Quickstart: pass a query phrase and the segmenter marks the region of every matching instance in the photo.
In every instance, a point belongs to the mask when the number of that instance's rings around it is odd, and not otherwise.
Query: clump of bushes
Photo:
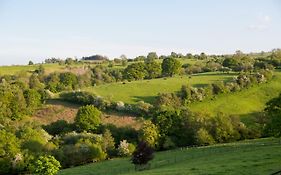
[[[96,95],[92,93],[84,91],[74,91],[72,92],[65,92],[60,94],[60,98],[63,100],[73,103],[84,105],[93,105],[98,108],[101,109],[106,109],[110,107],[111,106],[111,102],[104,99],[103,98]]]

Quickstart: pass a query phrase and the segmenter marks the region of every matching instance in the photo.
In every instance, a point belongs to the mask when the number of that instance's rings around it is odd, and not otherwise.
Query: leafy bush
[[[109,101],[105,100],[102,98],[92,93],[84,91],[75,91],[73,92],[65,92],[60,94],[60,97],[61,99],[72,103],[86,105],[93,105],[98,108],[101,109],[105,109],[109,107],[110,107],[111,103]]]
[[[140,132],[139,136],[140,140],[144,141],[152,147],[155,148],[158,143],[159,135],[160,137],[159,132],[157,126],[155,125],[150,121],[145,121],[143,125],[139,132]]]
[[[68,167],[73,166],[81,165],[87,163],[99,161],[105,159],[107,155],[105,151],[104,151],[102,147],[102,143],[103,139],[101,135],[99,135],[88,133],[77,133],[73,132],[75,133],[69,133],[60,139],[64,142],[63,143],[59,149],[54,152],[54,154],[59,161],[60,161],[64,168]]]
[[[113,138],[111,133],[110,130],[106,129],[103,134],[103,136],[101,144],[103,151],[107,152],[109,155],[110,156],[116,155],[115,154],[115,143],[114,138]]]
[[[35,163],[30,165],[30,168],[32,172],[37,174],[40,175],[56,175],[59,170],[61,166],[59,161],[57,161],[53,156],[47,155],[49,156],[41,156],[34,162]]]
[[[144,169],[142,167],[148,163],[148,162],[154,158],[154,154],[153,156],[154,151],[147,143],[142,141],[138,144],[136,149],[133,153],[131,160],[134,165],[135,163],[136,169],[140,170]]]
[[[137,143],[138,132],[137,130],[133,128],[128,126],[124,127],[116,127],[115,125],[111,124],[107,124],[102,126],[104,130],[106,129],[110,130],[111,133],[114,138],[116,143],[118,143],[122,141],[122,140],[126,140],[131,143]]]
[[[64,134],[70,132],[74,130],[74,128],[73,124],[69,124],[67,121],[63,120],[58,120],[54,122],[44,126],[43,127],[49,134],[54,135],[52,136]]]
[[[130,156],[134,150],[134,146],[131,145],[133,144],[128,143],[127,140],[124,140],[120,141],[120,143],[117,149],[118,151],[118,155],[121,156]]]
[[[102,113],[96,108],[92,105],[88,105],[86,106],[80,107],[77,113],[75,120],[75,124],[80,131],[86,130],[87,131],[92,131],[96,130],[99,125],[100,125],[101,121],[101,115]]]
[[[202,128],[200,128],[196,133],[196,137],[195,135],[196,140],[196,144],[199,145],[209,145],[215,143],[214,139],[213,138],[208,132],[206,129]]]
[[[278,97],[274,98],[267,102],[265,110],[267,117],[266,126],[264,131],[266,135],[271,136],[281,136],[281,116],[280,118],[281,110],[281,93]]]
[[[156,107],[160,109],[163,108],[161,109],[178,108],[180,105],[181,107],[181,99],[174,93],[161,93],[163,94],[159,94],[156,99],[154,104],[155,106]]]

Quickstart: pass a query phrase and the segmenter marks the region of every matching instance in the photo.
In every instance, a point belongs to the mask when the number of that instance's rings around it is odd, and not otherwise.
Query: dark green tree
[[[34,63],[30,60],[28,64],[29,65],[34,65]]]
[[[179,62],[176,58],[168,57],[164,59],[162,63],[162,75],[165,76],[169,76],[173,77],[171,76],[178,74],[180,71],[181,65],[180,60]]]
[[[148,53],[146,60],[147,62],[156,61],[154,60],[158,59],[158,54],[157,56],[156,52],[152,52]]]
[[[144,79],[144,78],[147,74],[145,67],[145,64],[142,62],[138,62],[140,63],[135,63],[128,65],[126,69],[124,71],[124,78],[130,81],[135,80],[140,80]]]
[[[32,113],[34,112],[36,108],[40,106],[42,104],[41,97],[40,93],[34,89],[29,89],[24,92],[24,95],[26,102],[27,107],[29,112]]]
[[[267,102],[265,110],[267,116],[267,120],[265,130],[265,134],[271,136],[281,136],[281,93],[278,97],[274,98]]]
[[[146,78],[150,79],[157,78],[161,76],[162,68],[161,69],[161,64],[156,62],[157,61],[149,61],[151,62],[147,62],[145,65],[145,68],[147,73]]]

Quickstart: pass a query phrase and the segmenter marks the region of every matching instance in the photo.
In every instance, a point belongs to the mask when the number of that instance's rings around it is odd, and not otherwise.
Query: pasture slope
[[[238,92],[218,95],[215,99],[210,99],[200,102],[194,103],[190,105],[190,109],[195,112],[204,112],[208,113],[215,114],[219,112],[222,112],[229,115],[236,115],[240,116],[243,121],[250,124],[251,117],[264,110],[266,103],[271,99],[276,97],[280,94],[281,90],[281,71],[275,71],[273,79],[269,82],[251,87]]]
[[[99,86],[85,88],[84,90],[92,92],[103,97],[108,98],[114,101],[122,101],[128,103],[135,103],[139,101],[152,102],[159,93],[170,93],[175,92],[180,90],[181,86],[189,84],[196,87],[200,87],[205,86],[212,83],[220,81],[227,81],[232,79],[236,74],[234,73],[228,73],[230,74],[219,72],[211,72],[207,73],[203,73],[192,75],[191,78],[188,76],[177,76],[173,77],[161,78],[149,80],[144,80],[128,82],[124,84],[122,82],[99,85]]]
[[[59,65],[58,63],[42,64],[45,69],[46,73],[58,72],[62,72],[67,71],[68,68],[83,68],[85,65],[86,67],[89,66],[93,67],[96,65],[100,65],[107,66],[110,64],[108,63],[98,63],[98,61],[87,61],[89,62],[83,61],[85,62],[80,62],[79,64],[67,65]],[[0,66],[0,75],[15,75],[24,72],[32,72],[37,69],[38,69],[39,65],[40,64],[36,64],[32,65],[18,65],[4,66]],[[192,59],[179,59],[182,64],[188,64],[192,65],[196,63],[200,63],[203,62],[198,60]],[[115,69],[123,69],[126,67],[121,65],[123,64],[114,64],[112,68]],[[156,60],[160,63],[163,61],[159,59],[160,60]],[[128,62],[128,64],[132,64],[134,62]]]
[[[263,139],[249,140],[231,143],[203,147],[191,148],[185,148],[161,152],[156,152],[154,160],[151,161],[151,168],[148,170],[137,172],[134,171],[134,166],[130,163],[129,158],[119,158],[77,167],[61,170],[59,175],[115,175],[119,174],[126,175],[136,174],[145,175],[165,175],[214,174],[229,175],[233,174],[258,175],[270,174],[281,170],[280,161],[281,163],[281,142],[280,138],[267,138]]]

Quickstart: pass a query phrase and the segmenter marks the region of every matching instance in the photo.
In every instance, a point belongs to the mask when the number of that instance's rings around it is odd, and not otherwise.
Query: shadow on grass
[[[225,75],[234,76],[238,74],[235,72],[226,73],[220,72],[206,72],[208,73],[203,73],[193,74],[190,76],[227,76]]]
[[[132,96],[133,101],[136,102],[143,101],[147,103],[153,104],[154,103],[157,96]]]
[[[261,117],[258,117],[262,115],[262,111],[260,112],[255,112],[244,114],[239,115],[240,119],[244,124],[248,126],[255,125],[256,121],[257,123],[258,118],[259,118]]]

